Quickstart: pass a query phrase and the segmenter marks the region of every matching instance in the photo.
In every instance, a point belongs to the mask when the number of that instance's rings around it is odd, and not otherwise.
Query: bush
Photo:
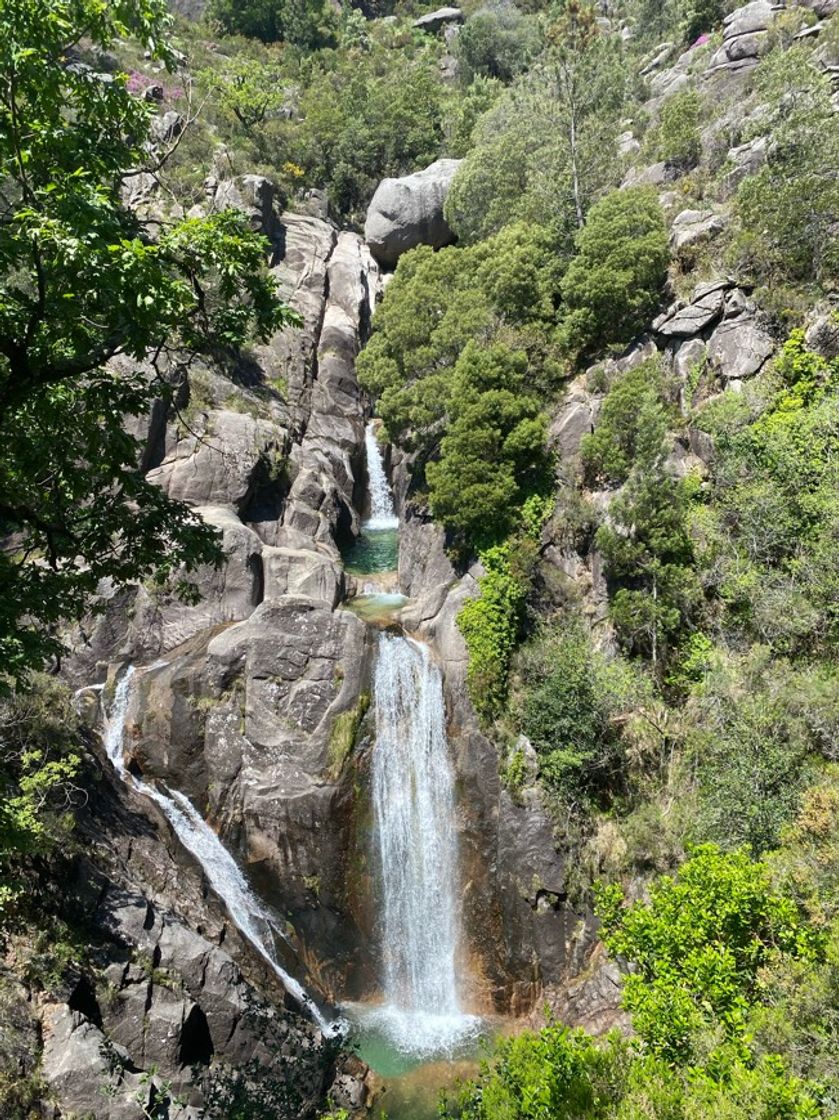
[[[488,720],[498,715],[506,698],[508,669],[517,642],[528,585],[524,573],[516,570],[513,544],[507,543],[487,550],[479,555],[486,574],[479,579],[479,597],[467,601],[457,615],[457,625],[464,637],[469,657],[467,683],[474,707],[482,719]]]
[[[653,188],[637,187],[613,192],[593,206],[575,241],[577,253],[563,279],[561,292],[568,308],[562,330],[570,348],[586,354],[610,345],[625,345],[644,327],[658,306],[669,260],[668,241],[663,213]]]
[[[541,634],[524,649],[518,659],[516,675],[520,693],[516,706],[517,722],[538,753],[541,779],[548,788],[556,792],[614,793],[621,788],[625,774],[624,747],[614,717],[626,704],[631,681],[618,662],[610,662],[592,647],[591,639],[579,623],[569,622],[558,629]]]
[[[746,1043],[746,1015],[750,1002],[760,998],[759,971],[780,953],[811,959],[820,951],[818,938],[809,930],[795,902],[774,892],[766,866],[739,852],[724,854],[711,844],[696,848],[675,878],[666,875],[652,884],[649,901],[624,906],[622,891],[617,887],[601,890],[598,908],[608,951],[631,962],[635,970],[624,979],[623,1005],[632,1013],[634,1028],[650,1051],[672,1062],[684,1062],[694,1056],[699,1034],[710,1027],[718,1028],[726,1038]]]
[[[637,456],[643,453],[648,460],[658,455],[668,427],[668,414],[663,402],[663,380],[660,361],[657,356],[620,375],[611,386],[600,411],[594,432],[584,437],[581,446],[581,458],[589,485],[606,484],[619,485],[626,481]]]
[[[667,99],[662,106],[658,126],[655,132],[655,138],[658,158],[683,172],[690,170],[699,160],[702,150],[699,128],[701,99],[694,89],[680,91]]]
[[[493,78],[508,82],[525,69],[529,61],[538,51],[540,44],[538,23],[533,17],[525,16],[514,6],[509,4],[491,4],[479,10],[468,19],[455,40],[454,51],[459,62],[461,79],[467,84],[476,76]]]

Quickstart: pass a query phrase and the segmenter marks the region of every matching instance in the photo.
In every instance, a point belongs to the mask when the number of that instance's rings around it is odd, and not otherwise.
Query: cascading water
[[[124,730],[136,668],[129,666],[118,681],[107,722],[104,742],[108,756],[120,777],[160,807],[183,845],[200,864],[214,892],[224,903],[235,925],[276,974],[286,988],[310,1014],[324,1034],[334,1036],[346,1030],[343,1020],[330,1023],[301,985],[281,967],[277,959],[273,941],[273,933],[285,936],[251,890],[236,862],[210,827],[184,795],[177,791],[163,790],[140,780],[129,773],[123,759]]]
[[[364,523],[363,529],[371,531],[395,530],[398,526],[398,518],[395,512],[392,495],[385,471],[382,457],[376,433],[375,421],[370,421],[365,428],[365,448],[370,500],[370,516]]]
[[[382,903],[384,1006],[366,1012],[363,1025],[381,1031],[398,1050],[413,1056],[449,1055],[478,1032],[479,1020],[460,1011],[457,976],[459,929],[457,894],[458,861],[453,770],[449,759],[441,676],[424,647],[404,637],[381,633],[374,684],[376,732],[372,769],[375,841],[377,847]]]

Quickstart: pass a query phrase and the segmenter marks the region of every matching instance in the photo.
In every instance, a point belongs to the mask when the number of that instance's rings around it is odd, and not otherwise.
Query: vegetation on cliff
[[[266,243],[239,211],[194,216],[210,187],[250,172],[268,177],[278,202],[358,228],[377,183],[447,156],[463,159],[445,204],[456,245],[404,253],[377,313],[357,370],[392,440],[411,456],[411,499],[443,524],[455,563],[481,562],[477,593],[457,619],[469,653],[468,688],[513,800],[531,780],[569,857],[568,897],[599,910],[606,949],[628,968],[622,992],[635,1037],[596,1039],[554,1024],[505,1042],[440,1114],[464,1120],[782,1118],[813,1120],[839,1111],[838,987],[839,670],[837,666],[839,325],[839,145],[833,80],[839,60],[839,17],[825,5],[790,4],[764,28],[743,72],[712,61],[725,44],[721,19],[742,5],[730,0],[619,0],[603,14],[579,0],[467,8],[465,25],[451,42],[413,27],[411,3],[342,8],[305,0],[213,1],[204,22],[170,25],[160,0],[25,0],[0,5],[0,573],[5,594],[0,605],[0,929],[9,938],[29,918],[71,830],[86,746],[67,692],[38,670],[58,665],[63,627],[84,617],[98,588],[144,579],[189,593],[189,570],[220,559],[214,535],[193,511],[144,479],[139,435],[154,400],[179,408],[184,365],[202,353],[223,361],[292,320],[266,272]],[[573,455],[556,456],[556,427],[569,400],[584,401],[585,422]],[[70,933],[49,918],[44,967],[64,976],[75,959]],[[38,1085],[1,1074],[0,1105],[27,1117]],[[334,765],[357,733],[364,705],[344,714],[331,743]],[[244,1111],[241,1081],[218,1082],[210,1108]],[[667,332],[682,313],[695,314],[702,327]],[[154,183],[155,205],[126,200]]]

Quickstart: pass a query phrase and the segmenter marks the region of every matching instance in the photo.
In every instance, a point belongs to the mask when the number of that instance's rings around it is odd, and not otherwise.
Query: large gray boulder
[[[418,29],[431,34],[435,34],[449,25],[463,23],[464,17],[462,10],[456,7],[443,7],[420,17],[413,22],[413,26]]]
[[[441,159],[421,171],[399,178],[387,178],[379,184],[369,206],[365,224],[365,239],[373,255],[381,264],[394,267],[400,256],[408,250],[422,244],[438,248],[449,244],[454,238],[444,216],[444,204],[453,179],[460,165],[460,160]]]

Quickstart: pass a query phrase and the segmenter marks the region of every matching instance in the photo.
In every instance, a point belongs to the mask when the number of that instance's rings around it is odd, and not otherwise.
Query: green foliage
[[[642,460],[645,467],[651,467],[660,457],[670,416],[663,401],[664,385],[660,361],[654,357],[620,375],[611,386],[602,406],[595,431],[584,437],[581,446],[581,459],[590,485],[604,484],[617,485],[625,482],[636,459]]]
[[[767,117],[761,121],[761,132],[771,134],[765,166],[742,181],[736,197],[736,209],[742,229],[731,254],[740,273],[753,276],[770,288],[775,280],[814,281],[829,290],[835,285],[839,271],[839,252],[833,224],[839,207],[839,143],[831,100],[831,85],[825,73],[804,45],[775,51],[760,65],[756,80],[762,103],[767,106]]]
[[[707,572],[706,581],[725,603],[730,617],[759,640],[786,654],[829,647],[836,641],[835,597],[839,582],[834,543],[839,514],[837,503],[836,420],[838,407],[839,364],[807,351],[801,331],[789,338],[778,361],[740,402],[726,398],[705,408],[698,423],[715,436],[716,453],[711,506],[693,528],[700,560]]]
[[[36,0],[7,8],[0,16],[0,68],[7,77],[0,90],[0,172],[7,204],[0,228],[0,436],[5,450],[0,470],[0,516],[4,533],[17,535],[18,553],[0,554],[0,571],[5,591],[0,612],[0,651],[4,675],[18,678],[60,649],[56,634],[61,619],[79,617],[90,605],[101,579],[119,583],[152,575],[162,579],[218,557],[213,533],[183,504],[171,501],[139,474],[140,443],[126,431],[125,417],[146,415],[154,398],[172,399],[166,374],[170,354],[178,347],[190,351],[235,347],[252,334],[263,339],[292,319],[277,299],[274,283],[265,270],[264,245],[242,215],[231,212],[174,223],[158,236],[120,203],[120,185],[128,169],[143,167],[150,108],[129,92],[123,75],[107,82],[63,62],[69,44],[84,38],[99,49],[111,48],[118,36],[134,34],[159,58],[170,61],[164,3],[70,3],[65,0]],[[105,363],[120,357],[123,369]],[[150,368],[137,368],[151,354]]]
[[[534,1120],[592,1120],[610,1115],[610,1107],[619,1099],[623,1068],[628,1056],[628,1046],[616,1035],[610,1036],[602,1046],[583,1032],[552,1024],[537,1033],[527,1031],[499,1043],[491,1059],[483,1061],[477,1080],[464,1085],[456,1098],[443,1104],[440,1113],[442,1120]]]
[[[611,193],[593,206],[575,240],[577,253],[566,273],[561,286],[562,296],[568,308],[563,327],[569,346],[584,353],[609,345],[624,345],[648,323],[659,302],[669,257],[667,233],[662,212],[654,190],[647,187],[633,187]]]
[[[524,391],[527,368],[526,355],[498,343],[482,350],[471,339],[460,355],[452,373],[447,430],[440,443],[440,458],[426,466],[430,507],[433,513],[458,539],[480,547],[503,538],[515,524],[526,490],[544,474],[547,419],[540,411],[538,399]]]
[[[437,253],[423,247],[403,256],[374,321],[374,334],[357,363],[360,382],[375,397],[389,436],[420,454],[419,467],[424,466],[430,508],[452,534],[458,548],[484,548],[503,539],[517,523],[527,495],[543,487],[547,464],[544,447],[546,423],[535,388],[552,373],[549,355],[558,274],[550,236],[542,229],[514,224],[492,239],[468,250],[449,248]]]
[[[492,235],[512,221],[535,222],[553,229],[564,252],[570,251],[573,235],[597,195],[616,182],[617,164],[612,155],[626,93],[626,74],[619,37],[599,33],[589,7],[569,7],[548,29],[548,46],[541,65],[530,70],[476,123],[472,148],[455,178],[446,201],[446,218],[461,241],[470,243]]]
[[[524,15],[513,5],[490,5],[482,8],[469,18],[455,40],[454,50],[460,65],[460,77],[468,85],[476,75],[508,82],[523,71],[540,46],[539,26],[534,17]]]
[[[539,755],[540,778],[549,789],[567,794],[583,791],[597,795],[620,790],[624,774],[624,744],[613,718],[626,707],[631,685],[619,662],[607,659],[593,648],[590,637],[579,623],[571,622],[560,629],[546,631],[524,648],[517,660],[516,675],[520,681],[520,697],[516,706],[519,726]]]
[[[680,13],[682,21],[681,30],[684,41],[691,42],[704,32],[708,32],[721,23],[729,5],[723,0],[680,0]]]
[[[700,96],[694,88],[679,91],[665,101],[661,109],[659,122],[655,134],[657,157],[683,172],[690,170],[699,160],[702,148],[699,128],[701,104]]]
[[[479,579],[479,596],[464,603],[457,617],[457,625],[464,637],[469,657],[467,681],[473,704],[481,719],[488,720],[499,714],[506,696],[508,668],[517,642],[528,585],[513,543],[509,542],[483,551],[479,557],[486,573]]]
[[[632,1014],[634,1028],[650,1051],[672,1062],[685,1062],[696,1055],[700,1033],[713,1028],[740,1046],[743,1058],[747,1056],[747,1013],[751,1002],[760,999],[762,969],[780,954],[809,960],[820,952],[820,939],[809,929],[794,901],[773,891],[767,867],[739,852],[724,854],[711,844],[696,848],[675,878],[663,876],[650,887],[650,901],[624,905],[620,887],[601,889],[598,910],[603,925],[604,939],[610,952],[631,962],[635,969],[624,979],[623,1004]]]
[[[294,136],[289,155],[305,169],[312,184],[325,184],[335,213],[361,221],[370,198],[381,177],[404,175],[435,160],[443,143],[443,88],[433,61],[422,56],[381,73],[381,63],[374,57],[361,56],[338,68],[325,63],[318,67],[300,99],[301,122]]]
[[[240,35],[259,39],[266,43],[284,41],[308,50],[335,44],[337,30],[334,10],[320,0],[211,0],[207,12],[227,34]]]
[[[83,801],[83,793],[76,780],[80,766],[81,736],[79,722],[69,690],[53,678],[39,674],[33,677],[27,690],[13,692],[0,703],[0,928],[12,918],[25,887],[28,869],[34,857],[47,857],[57,843],[64,842],[73,826],[73,809]]]

